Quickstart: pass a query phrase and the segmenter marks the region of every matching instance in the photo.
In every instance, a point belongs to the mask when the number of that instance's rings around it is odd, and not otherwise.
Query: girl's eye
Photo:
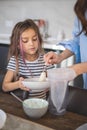
[[[29,41],[27,40],[22,40],[23,43],[27,43]]]
[[[37,41],[37,38],[33,38],[33,41]]]

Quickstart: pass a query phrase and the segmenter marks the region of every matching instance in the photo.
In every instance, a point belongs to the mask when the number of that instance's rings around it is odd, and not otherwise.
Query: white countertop
[[[45,40],[43,43],[43,47],[44,49],[48,49],[52,50],[50,49],[55,50],[64,50],[66,48],[62,47],[64,46],[58,45],[58,41],[57,40],[53,40],[47,41]],[[0,34],[0,44],[10,45],[8,44],[10,44],[10,40],[8,39],[10,39],[10,35],[8,34]],[[57,45],[56,46],[56,44],[57,44]]]
[[[9,45],[10,43],[10,34],[0,34],[0,44],[5,44]]]
[[[50,49],[55,50],[65,50],[65,48],[61,45],[55,45],[59,42],[55,41],[51,42],[45,42],[47,41],[43,42],[43,47],[44,49],[48,49],[52,50]]]

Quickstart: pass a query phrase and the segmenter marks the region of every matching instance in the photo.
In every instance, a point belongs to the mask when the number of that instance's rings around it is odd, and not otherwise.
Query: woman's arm
[[[59,60],[60,58],[60,61],[56,63],[59,63],[64,60],[73,55],[74,55],[74,53],[67,49],[66,48],[63,52],[58,55],[59,58],[60,56]]]
[[[48,52],[48,53],[44,55],[44,60],[47,65],[52,64],[57,64],[61,62],[65,59],[73,55],[73,53],[67,49],[65,50],[61,53],[59,54],[55,54],[57,53],[50,51],[52,52]]]
[[[87,73],[87,62],[82,63],[76,64],[71,66],[70,68],[74,69],[75,73],[76,71],[77,76],[84,73]]]

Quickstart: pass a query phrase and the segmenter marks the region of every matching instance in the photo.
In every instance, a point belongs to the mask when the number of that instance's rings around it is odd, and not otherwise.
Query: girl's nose
[[[29,40],[29,45],[33,45],[33,41],[31,40]]]

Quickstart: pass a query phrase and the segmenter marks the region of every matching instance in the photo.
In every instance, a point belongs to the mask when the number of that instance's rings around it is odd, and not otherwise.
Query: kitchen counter
[[[62,45],[58,45],[58,43],[61,41],[52,40],[54,41],[44,41],[43,44],[43,48],[46,49],[58,51],[58,50],[61,51],[65,50],[65,49]]]
[[[87,123],[87,116],[84,115],[87,114],[87,108],[86,104],[87,104],[85,99],[87,99],[87,91],[79,89],[72,87],[70,87],[70,92],[69,101],[70,99],[69,104],[70,104],[68,108],[70,109],[74,109],[71,111],[68,110],[65,115],[59,116],[55,116],[51,114],[50,114],[49,110],[42,118],[36,120],[30,119],[24,112],[22,107],[22,103],[20,102],[15,98],[11,95],[7,93],[0,92],[0,109],[4,110],[7,113],[14,115],[18,117],[22,117],[20,118],[25,119],[28,121],[31,121],[35,123],[37,123],[46,127],[49,127],[49,129],[62,130],[74,130],[81,125],[85,123]],[[80,114],[79,115],[79,111],[81,113],[83,111],[84,114]],[[77,113],[73,112],[73,110],[75,111],[76,109]],[[15,122],[16,124],[16,119]],[[81,96],[81,100],[80,98]],[[83,103],[84,101],[84,105]]]
[[[2,130],[52,130],[54,129],[49,128],[39,124],[33,122],[19,117],[15,116],[11,114],[6,113],[7,117],[5,125]]]
[[[10,34],[0,34],[0,43],[3,44],[9,45]]]

